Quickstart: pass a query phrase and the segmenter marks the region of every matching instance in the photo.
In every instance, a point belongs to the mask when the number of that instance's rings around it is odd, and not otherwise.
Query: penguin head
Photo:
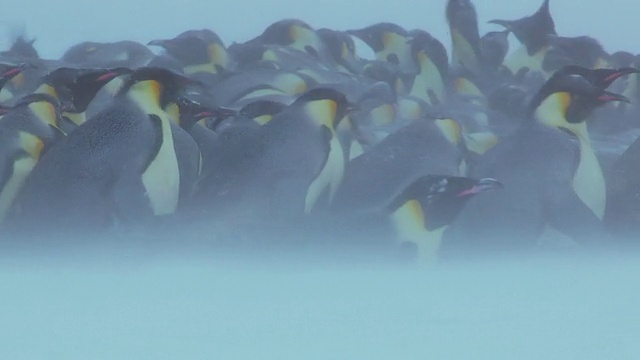
[[[21,63],[17,65],[0,64],[0,90],[12,79],[17,76],[21,74],[23,70],[35,67],[29,63],[25,63]]]
[[[182,33],[173,39],[155,40],[148,43],[151,46],[160,46],[172,57],[180,61],[187,70],[191,66],[207,64],[209,63],[213,65],[212,73],[220,73],[229,67],[229,58],[224,44],[218,35],[212,31],[207,29],[201,30],[190,30]]]
[[[354,40],[347,33],[324,28],[318,30],[317,33],[323,42],[335,62],[336,63],[343,66],[347,70],[352,73],[361,73],[362,67],[358,62],[360,60],[356,52]]]
[[[504,185],[492,178],[476,179],[461,177],[429,175],[418,178],[413,182],[394,199],[388,208],[392,213],[401,207],[408,206],[412,211],[423,223],[425,229],[432,231],[450,224],[460,212],[469,199],[480,193],[495,190],[502,189]]]
[[[314,123],[321,126],[323,125],[331,129],[336,129],[341,121],[349,111],[354,110],[354,106],[350,104],[345,95],[341,92],[332,88],[322,87],[318,87],[308,91],[293,102],[292,107],[300,107]]]
[[[155,67],[143,67],[135,70],[126,80],[118,95],[121,96],[128,94],[133,90],[145,93],[150,96],[155,105],[163,109],[176,100],[189,85],[199,86],[201,84],[184,76],[163,68]]]
[[[194,124],[203,119],[210,118],[214,124],[214,130],[219,123],[228,118],[237,114],[237,112],[229,108],[206,106],[197,101],[184,96],[180,96],[175,103],[176,112],[174,116],[177,120],[178,124],[185,130],[189,130]]]
[[[372,48],[373,51],[377,53],[384,50],[390,45],[394,38],[394,36],[407,39],[409,36],[408,32],[403,28],[396,24],[383,22],[366,27],[362,29],[354,30],[349,30],[345,33],[355,36],[363,41]]]
[[[414,30],[410,32],[411,37],[407,42],[411,47],[412,56],[415,62],[421,65],[426,61],[431,61],[437,68],[441,77],[445,78],[448,72],[448,67],[449,59],[444,45],[427,32],[422,30]]]
[[[597,69],[590,69],[575,65],[569,65],[559,70],[560,74],[569,75],[579,75],[595,86],[604,89],[610,87],[614,81],[624,76],[636,73],[640,73],[640,70],[631,67],[627,67],[616,69],[601,68]]]
[[[279,102],[267,100],[258,100],[245,105],[239,112],[239,114],[250,119],[254,120],[257,124],[263,125],[269,122],[275,115],[279,113],[286,108],[285,104]]]
[[[4,51],[0,52],[0,56],[5,57],[20,59],[40,59],[39,55],[37,51],[33,45],[36,39],[27,40],[24,35],[18,35],[14,40],[9,50]]]
[[[311,26],[301,20],[295,19],[286,19],[274,23],[265,29],[263,33],[258,38],[262,44],[266,44],[291,46],[297,49],[317,58],[319,55],[321,41],[319,36]]]
[[[488,22],[499,25],[504,27],[515,35],[518,40],[526,47],[529,55],[532,56],[544,47],[548,45],[548,35],[556,35],[554,20],[551,15],[549,5],[549,0],[545,0],[540,8],[532,15],[516,20],[492,20]]]
[[[98,92],[108,83],[117,77],[132,73],[132,70],[125,68],[117,68],[113,69],[108,69],[90,70],[86,72],[80,73],[76,76],[74,80],[65,86],[71,91],[71,104],[72,108],[65,108],[65,112],[80,113],[86,111],[90,103]]]
[[[531,115],[540,121],[556,126],[562,127],[562,121],[565,120],[569,123],[574,124],[585,121],[594,109],[607,103],[615,101],[630,102],[627,98],[622,95],[610,92],[590,82],[589,79],[596,78],[592,70],[587,70],[584,76],[561,70],[555,73],[542,87],[531,101],[529,109]]]
[[[489,32],[482,36],[480,40],[481,48],[485,65],[496,71],[503,63],[509,51],[509,39],[508,41],[509,30],[505,30],[503,31],[495,31]]]
[[[577,65],[589,68],[591,69],[609,65],[606,59],[610,57],[599,42],[595,39],[589,36],[567,37],[552,35],[548,35],[549,43],[551,47],[549,51],[545,56],[543,63],[543,69],[550,71],[558,70],[567,65]]]

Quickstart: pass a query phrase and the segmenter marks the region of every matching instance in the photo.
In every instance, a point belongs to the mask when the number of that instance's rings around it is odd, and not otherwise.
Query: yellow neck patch
[[[44,101],[32,102],[29,106],[28,106],[32,113],[36,115],[41,121],[45,123],[53,126],[57,126],[56,121],[56,112],[54,106],[48,102]]]
[[[425,215],[421,204],[416,200],[410,200],[389,216],[395,229],[398,244],[409,242],[416,245],[418,252],[418,261],[425,264],[433,264],[437,259],[437,254],[445,227],[432,231],[427,230],[425,220]]]
[[[462,130],[460,124],[456,121],[452,119],[436,119],[435,123],[447,140],[451,143],[455,145],[459,145],[462,140]]]
[[[162,90],[162,86],[158,81],[152,80],[145,80],[132,85],[128,92],[128,97],[137,103],[147,114],[160,114],[164,112],[160,107],[160,99]]]
[[[309,102],[305,106],[305,110],[306,114],[311,121],[315,124],[319,126],[325,126],[331,130],[335,135],[335,127],[337,108],[337,104],[334,100],[325,99],[323,100],[318,100]]]

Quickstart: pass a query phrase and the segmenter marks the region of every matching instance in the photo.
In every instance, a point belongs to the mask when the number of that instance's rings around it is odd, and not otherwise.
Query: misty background
[[[332,265],[307,259],[273,259],[264,262],[245,259],[146,257],[140,253],[114,258],[107,256],[85,259],[80,255],[62,256],[38,252],[37,256],[10,257],[0,254],[0,359],[590,359],[640,359],[640,268],[636,255],[605,254],[537,259],[507,259],[450,265],[434,269],[384,264]],[[283,18],[300,18],[315,28],[354,29],[384,21],[396,23],[406,28],[424,28],[449,47],[443,0],[373,2],[360,0],[181,1],[121,0],[100,1],[72,0],[0,0],[0,48],[8,48],[13,35],[23,32],[37,39],[35,46],[45,58],[59,58],[68,47],[85,40],[103,41],[134,40],[145,43],[156,38],[170,38],[187,29],[211,28],[228,44],[247,40],[261,33],[268,25]],[[552,0],[551,9],[560,36],[590,35],[600,40],[607,51],[640,52],[638,16],[640,4],[630,0],[585,1],[581,0]],[[499,1],[477,0],[476,4],[482,33],[496,28],[485,23],[494,18],[514,19],[533,13],[542,1]]]
[[[315,28],[327,27],[337,30],[355,29],[381,22],[394,22],[407,29],[420,28],[429,32],[448,46],[448,30],[444,18],[445,0],[400,0],[385,2],[377,2],[362,0],[272,0],[266,1],[244,0],[209,1],[205,0],[185,1],[120,0],[98,1],[74,0],[0,0],[0,48],[8,48],[12,34],[24,30],[28,36],[37,38],[36,47],[44,57],[59,58],[67,48],[79,42],[88,40],[101,41],[136,40],[144,43],[157,38],[171,38],[188,29],[210,28],[220,36],[227,45],[235,41],[242,42],[260,34],[268,25],[284,18],[299,18]],[[552,0],[550,6],[559,35],[568,36],[590,35],[600,40],[609,52],[624,50],[634,53],[640,52],[638,41],[638,3],[632,0],[608,0],[604,1],[582,0]],[[502,27],[486,23],[492,19],[514,19],[534,13],[543,1],[500,1],[475,0],[481,33]]]

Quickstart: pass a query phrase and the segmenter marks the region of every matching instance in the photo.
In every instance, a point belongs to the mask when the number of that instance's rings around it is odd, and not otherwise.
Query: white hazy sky
[[[153,39],[172,37],[178,33],[191,28],[209,28],[217,32],[227,43],[246,40],[258,34],[271,23],[282,18],[300,18],[317,28],[328,27],[341,30],[361,27],[383,21],[395,22],[407,28],[421,28],[431,32],[443,42],[448,43],[444,12],[445,0],[400,0],[380,2],[365,0],[224,0],[220,1],[208,0],[109,0],[105,1],[69,0],[0,0],[0,48],[7,48],[11,32],[26,26],[28,36],[38,37],[37,45],[44,57],[57,58],[70,46],[83,40],[110,41],[128,39],[146,42]],[[551,6],[558,32],[563,35],[590,35],[600,39],[609,51],[625,50],[640,53],[640,46],[638,42],[640,5],[633,0],[551,0]],[[485,21],[496,18],[517,18],[531,13],[538,8],[542,0],[511,1],[501,0],[475,0],[483,32],[492,29]]]

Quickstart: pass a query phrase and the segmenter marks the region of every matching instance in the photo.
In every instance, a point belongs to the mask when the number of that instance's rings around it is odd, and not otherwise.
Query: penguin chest
[[[318,174],[312,181],[308,188],[305,200],[305,213],[310,213],[320,196],[328,189],[329,193],[329,202],[331,202],[344,176],[345,160],[345,155],[341,144],[335,134],[331,133],[328,146],[328,155]]]
[[[420,262],[429,264],[435,262],[437,258],[437,253],[441,243],[442,235],[447,227],[442,227],[436,230],[430,231],[426,229],[424,214],[421,205],[415,200],[410,200],[390,215],[390,219],[393,225],[396,236],[396,241],[400,244],[407,243],[411,243],[415,245],[417,249],[417,257]]]
[[[601,219],[603,218],[606,200],[606,191],[605,182],[601,167],[589,140],[579,136],[580,150],[580,159],[579,164],[573,179],[573,187],[575,192],[582,201]]]
[[[174,213],[178,205],[180,185],[180,175],[170,123],[168,119],[153,115],[149,115],[156,131],[157,143],[160,143],[147,166],[142,175],[142,182],[151,206],[155,215],[166,215]]]
[[[543,48],[533,55],[529,55],[526,46],[522,45],[505,63],[506,67],[515,75],[519,70],[523,68],[527,68],[532,71],[544,72],[542,68],[543,61],[549,48]]]
[[[0,191],[0,222],[2,222],[7,214],[26,179],[31,172],[37,161],[31,157],[23,157],[13,162],[13,170],[11,175]]]

